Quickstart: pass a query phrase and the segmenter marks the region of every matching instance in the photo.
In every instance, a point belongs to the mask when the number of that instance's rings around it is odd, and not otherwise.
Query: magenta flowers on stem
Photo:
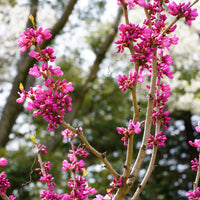
[[[141,123],[137,122],[135,125],[134,123],[131,119],[129,122],[129,124],[128,129],[127,129],[123,127],[117,127],[118,134],[123,135],[124,135],[121,140],[124,141],[124,145],[127,145],[127,140],[130,135],[135,133],[138,134],[141,132],[141,128],[140,127]]]
[[[28,104],[27,110],[31,111],[34,110],[33,115],[34,116],[42,115],[43,117],[49,124],[47,128],[52,132],[57,125],[63,123],[63,119],[65,115],[65,110],[71,111],[71,103],[72,99],[70,98],[68,93],[74,90],[71,82],[67,83],[65,79],[61,81],[55,81],[52,76],[63,76],[63,73],[60,67],[53,68],[52,65],[48,65],[48,61],[54,61],[56,57],[52,55],[54,51],[52,48],[47,48],[38,52],[32,51],[29,54],[29,55],[42,62],[41,69],[35,64],[34,64],[33,68],[30,69],[29,74],[37,78],[43,77],[44,81],[44,85],[48,88],[43,90],[40,85],[35,87],[31,87],[28,92],[21,88],[21,93],[19,93],[20,97],[17,100],[18,103],[22,103],[28,98],[31,100]],[[18,42],[19,46],[22,47],[21,52],[26,51],[31,45],[35,45],[37,49],[39,44],[40,44],[45,40],[52,38],[50,32],[48,29],[43,30],[41,27],[38,29],[27,29],[27,33],[25,30],[24,34],[20,35],[20,39]]]
[[[186,195],[188,198],[194,200],[192,199],[199,200],[200,198],[200,194],[199,187],[194,191],[190,191],[187,193],[186,194]]]
[[[192,170],[197,171],[198,171],[198,169],[199,163],[197,158],[194,158],[194,160],[191,160],[192,168],[191,166]]]
[[[177,3],[173,1],[170,5],[169,3],[168,9],[169,7],[169,13],[174,16],[185,17],[185,18],[187,25],[191,25],[191,21],[195,20],[198,15],[197,10],[196,8],[192,9],[190,7],[191,2],[190,4],[190,2],[186,3],[182,3],[176,4]]]
[[[162,131],[161,131],[157,133],[155,137],[154,136],[150,134],[147,148],[150,148],[154,145],[160,146],[164,146],[164,144],[166,140],[167,139],[165,135],[162,135]]]
[[[146,72],[145,72],[140,69],[138,70],[138,74],[136,70],[133,71],[135,72],[129,72],[129,79],[124,73],[123,77],[122,75],[119,75],[117,81],[118,79],[118,84],[120,85],[119,89],[120,88],[122,92],[126,91],[126,89],[132,89],[133,85],[135,82],[142,83],[144,80],[144,78],[146,74]]]
[[[6,193],[7,189],[10,187],[10,183],[6,177],[6,175],[4,171],[0,173],[0,192],[2,195]]]
[[[200,139],[195,139],[194,142],[190,141],[189,142],[190,145],[199,149],[200,149]]]
[[[3,157],[1,158],[0,159],[0,167],[5,166],[7,164],[7,160]]]
[[[43,40],[47,40],[51,38],[53,36],[49,33],[51,32],[47,29],[43,30],[43,29],[41,26],[40,28],[36,29],[38,30],[30,29],[28,27],[27,32],[25,30],[24,33],[20,35],[20,39],[18,41],[18,45],[21,47],[20,52],[22,53],[26,51],[31,45],[35,45],[36,43],[41,44],[42,44]]]

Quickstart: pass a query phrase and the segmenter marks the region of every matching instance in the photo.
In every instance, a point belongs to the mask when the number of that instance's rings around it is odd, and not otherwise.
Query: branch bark
[[[18,71],[18,72],[14,80],[12,88],[2,112],[0,123],[1,130],[0,135],[1,140],[0,141],[0,147],[5,147],[7,143],[9,140],[9,135],[16,120],[18,116],[23,109],[23,105],[21,104],[16,103],[16,99],[20,96],[16,93],[19,91],[19,84],[22,83],[26,89],[28,84],[29,85],[27,80],[29,68],[33,66],[35,62],[34,58],[29,57],[28,55],[28,51],[23,54],[22,54],[20,59],[17,65]],[[61,17],[51,30],[52,38],[49,40],[44,41],[42,45],[41,44],[41,49],[43,49],[50,44],[53,40],[59,33],[61,31],[68,20],[70,15],[73,11],[74,7],[78,0],[70,0],[66,7],[65,8]],[[32,0],[31,3],[30,9],[30,13],[36,18],[38,0]],[[30,27],[30,22],[27,22],[27,27]]]

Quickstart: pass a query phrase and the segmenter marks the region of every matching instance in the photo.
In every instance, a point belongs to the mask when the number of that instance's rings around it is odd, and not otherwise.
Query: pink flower
[[[200,149],[200,139],[195,139],[194,142],[190,141],[189,142],[190,145],[192,146]]]
[[[124,74],[123,76],[119,74],[117,81],[118,79],[118,84],[120,85],[119,89],[120,88],[122,92],[126,91],[126,89],[130,89],[136,81],[138,79],[136,78],[137,72],[136,71],[132,72],[129,72],[129,78],[126,78],[128,77]]]
[[[36,36],[36,42],[40,44],[42,44],[43,40],[47,40],[51,38],[52,36],[49,30],[47,29],[43,30],[43,28],[41,27],[39,27],[35,34]]]
[[[30,29],[28,27],[27,32],[25,30],[24,33],[20,35],[20,39],[18,41],[18,45],[21,47],[20,52],[22,53],[26,51],[31,45],[35,45],[36,42],[40,44],[45,40],[50,39],[51,37],[50,31],[47,29],[43,30],[43,29],[41,26],[40,28],[36,29],[38,30]]]
[[[4,166],[8,163],[7,162],[6,158],[2,157],[1,159],[0,157],[0,167],[3,166]]]
[[[81,160],[78,162],[77,160],[73,160],[72,163],[70,163],[66,160],[63,161],[62,170],[64,171],[68,171],[70,168],[70,170],[75,172],[75,171],[80,172],[84,171],[82,169],[83,166],[84,168],[85,164],[83,160]]]
[[[20,52],[20,53],[24,53],[31,45],[32,44],[30,38],[29,40],[25,38],[23,34],[22,35],[21,33],[20,38],[18,41],[18,45],[21,47]]]
[[[144,77],[146,76],[146,72],[144,71],[140,68],[138,71],[137,82],[139,83],[143,83],[144,81]]]
[[[71,136],[69,135],[73,133],[68,129],[66,129],[60,133],[62,134],[64,139],[68,139],[68,137]]]
[[[118,134],[123,135],[124,135],[121,140],[124,141],[124,145],[127,145],[127,140],[131,134],[135,133],[138,134],[141,132],[141,128],[140,127],[141,123],[139,122],[138,121],[135,125],[131,119],[129,122],[129,124],[128,129],[127,129],[123,127],[117,127]]]
[[[142,83],[144,80],[144,78],[146,74],[146,72],[145,72],[140,68],[138,71],[138,75],[136,70],[135,69],[132,73],[130,70],[129,75],[129,77],[128,77],[124,74],[125,75],[120,75],[119,73],[118,78],[117,80],[119,85],[120,85],[119,90],[120,88],[122,92],[126,91],[126,89],[132,89],[133,84],[136,82]]]
[[[153,145],[164,146],[164,144],[166,140],[167,139],[165,135],[162,135],[161,137],[162,131],[161,131],[157,133],[155,137],[150,134],[149,137],[148,145],[147,148],[151,148]]]
[[[186,193],[186,197],[189,197],[187,198],[194,200],[192,199],[199,200],[200,198],[200,194],[199,187],[196,187],[198,188],[194,191],[188,191],[190,192]]]
[[[52,183],[54,180],[54,176],[53,178],[51,174],[46,174],[46,176],[42,176],[40,179],[41,182]]]
[[[138,6],[144,7],[146,4],[145,0],[123,0],[123,3],[127,5],[128,5],[128,6],[130,10],[134,7],[135,7],[135,4],[140,5]],[[117,0],[117,4],[120,5],[121,5],[121,4],[120,0]]]
[[[74,91],[74,88],[72,86],[72,82],[68,82],[67,84],[65,79],[64,79],[60,82],[59,86],[60,90],[65,93],[66,93]]]
[[[21,92],[23,93],[19,93],[19,92],[17,93],[21,96],[15,101],[18,103],[23,103],[26,99],[28,95],[28,93],[24,90],[22,88]]]
[[[48,148],[44,145],[38,144],[37,149],[38,147],[38,153],[42,153],[42,152],[46,154],[47,154],[46,148]]]
[[[45,163],[43,161],[42,165],[44,168],[46,174],[48,174],[48,171],[51,170],[50,163],[50,161],[49,161]],[[35,171],[39,171],[39,174],[42,175],[41,168],[36,168]]]
[[[198,126],[196,126],[195,130],[200,133],[200,120],[198,123]]]
[[[3,196],[5,194],[7,190],[10,186],[10,184],[8,180],[7,178],[6,180],[6,175],[4,171],[0,173],[0,192]]]
[[[107,194],[104,196],[103,196],[99,194],[95,196],[97,197],[93,200],[112,200],[113,195],[109,195]]]
[[[77,176],[75,179],[74,181],[74,179],[70,179],[69,183],[68,181],[68,186],[71,190],[72,189],[70,196],[71,197],[70,200],[72,199],[83,200],[89,200],[88,197],[89,194],[94,194],[98,192],[93,188],[89,187],[88,188],[87,182],[86,184],[87,180],[81,176]],[[67,195],[67,197],[66,200],[68,197]]]
[[[191,166],[192,170],[197,171],[198,171],[198,169],[199,163],[197,158],[194,158],[194,160],[191,160],[192,168]]]
[[[63,76],[64,73],[61,71],[60,67],[55,67],[57,68],[52,69],[51,64],[49,67],[50,75],[59,76]]]
[[[36,59],[36,60],[40,60],[42,62],[46,61],[46,62],[50,60],[52,63],[56,58],[57,57],[53,56],[53,52],[54,52],[52,48],[48,47],[50,48],[48,48],[41,50],[41,54],[37,52],[32,50],[31,52],[30,50],[29,56],[30,56]]]
[[[55,87],[55,83],[53,79],[53,78],[46,80],[46,86],[52,86],[46,90],[41,89],[41,86],[39,85],[35,87],[31,87],[29,92],[28,93],[23,90],[22,91],[21,97],[16,101],[19,102],[23,102],[21,101],[25,99],[25,97],[29,97],[31,100],[31,102],[28,102],[28,105],[27,110],[31,111],[34,110],[33,115],[34,116],[42,115],[43,117],[49,124],[47,128],[48,130],[53,131],[55,127],[56,128],[58,123],[63,123],[63,119],[65,114],[65,108],[67,111],[71,111],[71,103],[72,99],[70,98],[68,94],[65,95],[57,90],[54,90],[54,93],[52,93],[51,87]]]
[[[89,154],[86,150],[85,148],[81,147],[77,149],[76,148],[75,146],[71,147],[73,148],[73,150],[69,150],[69,152],[68,156],[71,162],[74,161],[76,155],[76,157],[83,157],[84,158],[88,156]],[[75,156],[74,154],[75,152]]]
[[[121,52],[121,54],[124,50],[124,47],[128,47],[129,46],[131,42],[137,42],[137,39],[145,40],[145,39],[150,37],[151,35],[151,30],[145,26],[144,25],[140,27],[141,26],[137,25],[130,23],[131,24],[127,25],[122,24],[119,26],[120,36],[116,42],[114,43],[119,45],[116,47],[118,48],[117,53]]]
[[[119,180],[118,180],[114,178],[113,179],[113,180],[110,184],[110,186],[114,188],[119,187],[122,185],[122,179],[120,176]]]
[[[43,74],[42,73],[39,68],[35,63],[33,68],[30,68],[29,73],[29,75],[31,75],[38,78],[39,77]]]
[[[195,20],[198,15],[197,10],[196,8],[192,9],[190,8],[190,4],[192,3],[188,2],[186,5],[186,3],[182,3],[176,4],[176,2],[173,2],[168,5],[169,11],[170,14],[174,16],[185,17],[186,22],[189,26],[191,25],[191,21]]]
[[[62,194],[58,194],[56,193],[52,190],[43,190],[42,195],[41,193],[40,198],[48,200],[60,200],[64,197],[63,196]]]
[[[9,200],[17,200],[15,199],[17,198],[12,195],[10,195],[8,199]]]
[[[141,123],[137,122],[135,125],[132,119],[131,121],[130,119],[128,129],[129,134],[135,133],[138,134],[141,132],[141,128],[140,127]]]

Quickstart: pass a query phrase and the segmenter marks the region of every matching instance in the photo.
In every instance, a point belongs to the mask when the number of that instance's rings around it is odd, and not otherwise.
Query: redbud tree
[[[65,130],[61,132],[63,138],[68,140],[71,145],[67,158],[63,161],[61,170],[70,172],[71,176],[66,182],[70,193],[55,193],[56,184],[54,182],[54,178],[50,172],[51,168],[50,161],[44,162],[41,155],[47,153],[45,145],[36,143],[36,135],[34,131],[30,137],[37,152],[38,160],[40,168],[34,169],[39,172],[40,177],[39,181],[46,184],[46,189],[41,192],[40,198],[46,200],[86,200],[93,197],[94,200],[120,200],[125,198],[127,194],[134,184],[144,159],[147,149],[152,148],[151,157],[148,168],[141,182],[136,188],[131,200],[136,200],[142,191],[152,173],[155,163],[158,148],[164,145],[167,138],[163,133],[163,130],[167,130],[167,126],[170,122],[170,111],[166,109],[166,104],[171,93],[170,85],[165,83],[165,78],[173,80],[173,72],[171,68],[173,64],[169,51],[172,45],[177,45],[179,39],[175,33],[177,27],[176,22],[179,20],[185,20],[186,24],[190,26],[192,22],[198,16],[197,11],[193,6],[199,1],[184,3],[171,2],[168,0],[155,0],[151,1],[139,0],[117,0],[117,4],[122,7],[124,13],[125,23],[119,26],[119,37],[115,42],[118,53],[123,53],[124,49],[128,49],[130,53],[130,61],[132,64],[132,68],[129,74],[119,74],[117,79],[121,92],[130,92],[132,98],[133,108],[133,118],[129,120],[128,127],[116,127],[117,133],[121,135],[121,139],[126,149],[126,157],[122,165],[123,171],[122,173],[117,172],[106,158],[106,154],[99,151],[89,143],[82,127],[72,127],[65,119],[65,114],[71,110],[72,99],[69,94],[74,91],[72,82],[68,82],[64,79],[60,80],[56,77],[62,77],[63,73],[60,66],[54,67],[50,64],[56,59],[52,48],[41,49],[40,45],[43,41],[51,38],[50,30],[39,27],[34,23],[34,18],[29,16],[34,28],[28,29],[21,34],[18,43],[21,54],[34,45],[35,50],[30,51],[29,55],[41,63],[33,66],[28,73],[37,78],[43,78],[43,83],[30,88],[27,92],[20,83],[19,98],[15,101],[22,103],[28,99],[28,103],[27,110],[33,112],[34,117],[41,115],[48,123],[47,130],[52,131],[59,126],[63,126]],[[102,161],[107,169],[113,177],[106,195],[98,194],[98,188],[91,188],[87,181],[86,168],[84,158],[88,156],[88,152],[92,153]],[[140,110],[138,104],[138,100],[137,85],[144,84],[144,80],[148,78],[151,82],[145,86],[148,90],[146,98],[147,102],[146,115],[145,119],[139,121]],[[191,161],[193,170],[197,173],[196,178],[193,184],[193,190],[189,191],[186,195],[189,199],[200,199],[199,183],[200,171],[199,157]],[[11,185],[4,171],[0,175],[0,196],[5,200],[14,200],[17,198],[7,194],[7,189]],[[142,7],[144,11],[144,19],[142,24],[135,24],[134,19],[130,22],[128,13],[136,6]],[[132,159],[135,152],[133,152],[134,138],[139,134],[143,135],[140,148],[134,163]],[[195,140],[188,143],[195,148],[200,149],[200,140]],[[3,156],[0,160],[0,167],[5,166],[8,162]],[[80,145],[75,146],[74,138],[80,138]],[[195,131],[200,132],[200,121]],[[173,21],[168,20],[169,15],[173,15]]]

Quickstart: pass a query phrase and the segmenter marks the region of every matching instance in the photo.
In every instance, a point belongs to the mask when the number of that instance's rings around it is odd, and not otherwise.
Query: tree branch
[[[76,133],[84,144],[86,148],[90,151],[97,157],[105,164],[105,166],[109,172],[113,175],[114,178],[118,179],[120,176],[112,167],[110,163],[105,156],[105,154],[98,152],[95,148],[91,146],[87,140],[80,131],[79,131],[73,127],[68,124],[64,122],[62,125],[64,127],[70,130],[74,133]]]

